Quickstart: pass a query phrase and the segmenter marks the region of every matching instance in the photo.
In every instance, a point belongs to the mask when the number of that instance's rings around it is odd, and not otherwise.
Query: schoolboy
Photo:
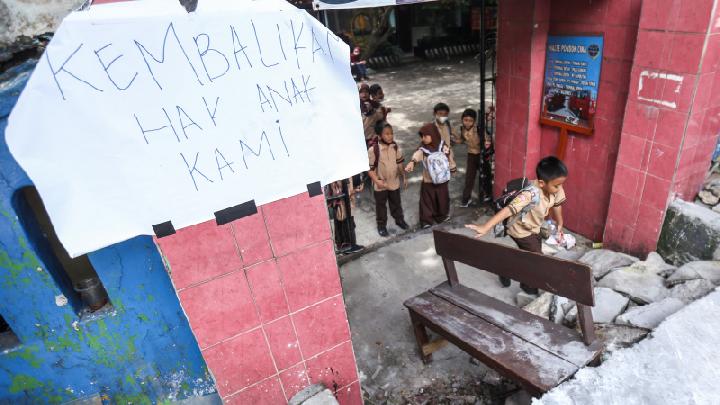
[[[370,169],[368,174],[374,184],[374,194],[376,205],[376,219],[379,236],[388,236],[387,225],[387,206],[389,202],[390,212],[398,227],[404,230],[410,229],[405,221],[401,201],[400,190],[401,184],[407,189],[407,179],[402,164],[404,160],[402,153],[398,145],[394,141],[393,129],[391,125],[386,123],[380,123],[381,131],[379,142],[368,149],[368,157]]]
[[[541,160],[536,167],[536,173],[537,179],[532,181],[530,187],[520,193],[506,206],[485,223],[480,225],[469,224],[465,226],[476,232],[475,238],[479,238],[492,230],[498,224],[509,218],[507,229],[507,233],[516,243],[520,249],[542,254],[542,239],[540,235],[540,229],[546,217],[551,214],[557,223],[557,235],[562,241],[563,233],[563,227],[562,204],[567,200],[562,186],[568,175],[568,169],[561,160],[551,155]],[[538,290],[521,284],[521,288],[527,293],[536,294]],[[504,287],[510,286],[510,279],[500,277],[501,282]]]
[[[466,144],[468,150],[465,183],[460,207],[468,207],[471,202],[472,191],[478,171],[480,172],[480,195],[479,197],[481,201],[489,201],[492,197],[492,189],[487,185],[492,183],[489,178],[491,175],[491,162],[488,158],[490,153],[492,153],[492,140],[488,137],[481,137],[478,133],[478,129],[476,124],[477,114],[473,109],[466,109],[462,114],[462,123],[459,129],[459,135],[454,141],[459,144],[463,143]]]
[[[452,143],[451,141],[455,139],[455,135],[453,131],[449,121],[449,117],[450,109],[447,104],[441,102],[435,105],[433,109],[434,117],[434,123],[437,128],[444,143],[446,146],[451,147]]]

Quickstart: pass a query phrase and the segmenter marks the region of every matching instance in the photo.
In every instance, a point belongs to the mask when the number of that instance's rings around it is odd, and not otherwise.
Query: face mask
[[[437,121],[441,124],[445,124],[447,122],[448,118],[449,117],[436,117]]]

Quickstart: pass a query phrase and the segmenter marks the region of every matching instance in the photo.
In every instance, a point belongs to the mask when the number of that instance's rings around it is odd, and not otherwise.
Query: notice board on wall
[[[548,37],[546,53],[546,59],[541,116],[541,123],[549,125],[561,126],[576,132],[587,134],[591,134],[594,127],[594,120],[600,77],[603,49],[603,37],[599,35],[578,36],[552,35]]]
[[[74,12],[64,20],[37,65],[9,119],[5,137],[11,152],[38,189],[58,236],[70,255],[77,256],[142,234],[153,235],[153,225],[171,222],[176,229],[210,220],[216,212],[251,202],[256,206],[308,191],[308,184],[325,184],[369,169],[356,86],[350,74],[348,46],[314,18],[284,1],[201,0],[195,12],[189,13],[175,0],[143,0],[92,6],[89,10]]]

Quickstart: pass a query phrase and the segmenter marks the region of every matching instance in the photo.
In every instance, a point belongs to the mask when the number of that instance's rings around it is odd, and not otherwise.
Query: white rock
[[[596,280],[601,278],[614,269],[628,266],[638,261],[639,259],[626,254],[604,249],[600,249],[596,250],[592,250],[584,254],[579,260],[581,262],[587,264],[592,268],[594,276]]]
[[[626,297],[608,288],[599,287],[594,289],[595,301],[595,305],[592,309],[593,319],[595,323],[611,323],[620,314],[625,310],[630,300]]]
[[[631,267],[641,268],[658,275],[665,277],[667,277],[676,271],[678,269],[676,267],[670,264],[666,263],[664,259],[658,253],[654,252],[650,252],[646,260],[634,263]]]
[[[715,286],[711,281],[703,279],[697,279],[695,280],[690,280],[676,286],[670,290],[669,295],[671,297],[680,299],[688,303],[706,295],[716,288]]]
[[[557,253],[558,253],[558,249],[555,247],[549,246],[548,244],[544,243],[542,243],[542,253],[546,255],[553,255]]]
[[[301,404],[303,405],[338,405],[338,401],[329,389],[326,389],[321,392],[308,399]]]
[[[577,320],[577,306],[575,306],[568,311],[565,317],[565,324],[568,325],[575,325],[575,324]]]
[[[562,250],[555,254],[554,257],[560,259],[571,261],[578,261],[585,253],[585,252],[574,249],[570,250]]]
[[[539,297],[523,308],[526,311],[549,320],[550,309],[552,302],[553,298],[553,294],[547,292],[543,292]]]
[[[565,297],[558,296],[554,296],[552,302],[550,312],[549,320],[550,320],[558,324],[562,323],[565,317],[566,312],[565,308],[567,307],[571,300]]]
[[[529,294],[523,291],[520,291],[516,296],[516,306],[520,307],[524,307],[528,305],[537,298],[539,298],[537,296],[533,294]]]
[[[703,190],[698,193],[698,196],[703,203],[709,205],[709,206],[713,206],[717,204],[720,202],[720,198],[712,193],[712,192],[707,190]]]
[[[644,338],[649,333],[648,329],[626,325],[608,324],[597,324],[595,327],[598,337],[602,339],[605,344],[605,351],[609,352],[628,347]]]
[[[664,279],[650,271],[643,268],[633,267],[626,267],[612,272],[597,283],[597,287],[603,287],[610,288],[631,297],[631,299],[644,303],[651,303],[661,300],[667,296],[668,291],[664,284]]]
[[[667,317],[684,307],[685,303],[680,299],[671,297],[648,305],[635,307],[629,310],[616,318],[616,323],[639,327],[649,329],[653,329],[663,321]]]
[[[694,262],[689,262],[681,267],[666,280],[666,284],[670,286],[690,280],[700,279],[700,278],[708,280],[720,286],[720,261],[696,261]]]

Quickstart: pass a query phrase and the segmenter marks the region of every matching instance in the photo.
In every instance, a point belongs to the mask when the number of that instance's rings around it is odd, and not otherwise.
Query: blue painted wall
[[[16,350],[0,353],[0,403],[59,403],[96,394],[106,395],[110,403],[161,403],[169,400],[215,393],[215,388],[158,252],[151,237],[143,236],[91,253],[90,260],[108,292],[116,311],[99,319],[81,321],[71,305],[56,306],[56,297],[63,293],[49,272],[48,265],[28,242],[34,239],[21,226],[12,196],[17,190],[33,184],[9,153],[4,136],[8,115],[34,67],[34,61],[29,61],[2,74],[0,80],[0,179],[0,312],[22,342]],[[42,119],[42,111],[38,111],[38,119]]]

